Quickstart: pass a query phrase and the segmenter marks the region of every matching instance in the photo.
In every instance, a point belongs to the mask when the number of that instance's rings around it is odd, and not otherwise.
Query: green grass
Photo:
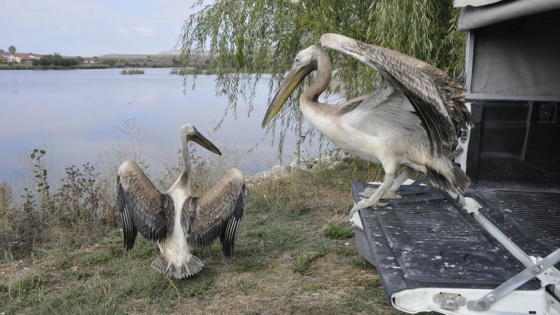
[[[343,240],[352,238],[354,235],[354,233],[351,227],[341,225],[329,224],[327,228],[324,231],[324,235],[328,238],[338,240]]]
[[[249,197],[236,239],[235,251],[231,258],[224,257],[218,244],[196,250],[195,254],[205,262],[203,270],[193,278],[177,280],[164,277],[151,268],[150,264],[159,254],[156,244],[145,240],[139,235],[133,249],[127,252],[122,247],[122,236],[120,228],[113,229],[101,236],[87,239],[82,236],[62,230],[57,234],[76,239],[37,245],[31,255],[22,259],[0,263],[0,313],[15,314],[153,314],[180,313],[203,314],[401,314],[390,306],[375,269],[358,255],[346,217],[352,202],[348,183],[356,179],[373,180],[377,168],[361,162],[351,161],[336,168],[294,175],[278,181],[265,182],[249,189]]]
[[[184,286],[183,291],[187,297],[199,297],[206,298],[210,297],[214,289],[214,284],[215,278],[203,280],[191,283],[188,285]]]
[[[301,253],[297,255],[294,262],[294,266],[293,271],[302,274],[308,274],[310,268],[314,261],[320,258],[326,256],[327,252],[326,248],[322,248],[317,252],[307,252]]]

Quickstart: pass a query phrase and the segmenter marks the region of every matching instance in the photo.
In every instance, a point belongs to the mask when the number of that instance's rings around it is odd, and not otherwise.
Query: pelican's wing
[[[338,118],[342,125],[356,129],[358,131],[363,131],[370,135],[379,137],[383,134],[395,134],[414,133],[421,129],[421,122],[414,109],[407,98],[400,89],[393,87],[387,80],[382,80],[378,88],[370,95],[361,97],[351,100],[339,107],[337,112]]]
[[[123,228],[124,246],[128,250],[133,247],[138,231],[147,239],[153,241],[161,241],[165,239],[170,228],[168,224],[173,215],[173,203],[169,196],[160,193],[136,163],[132,161],[125,161],[119,168],[116,183],[117,206],[121,215]]]
[[[433,153],[442,154],[444,149],[450,147],[456,140],[458,136],[457,131],[458,127],[464,128],[470,124],[470,114],[464,103],[464,89],[441,70],[418,59],[386,48],[366,44],[344,36],[335,34],[324,34],[321,38],[321,44],[349,55],[376,69],[383,77],[387,81],[401,90],[411,103],[423,124],[428,135]]]
[[[230,256],[233,251],[234,240],[238,225],[242,217],[245,198],[245,191],[244,178],[242,172],[235,168],[232,168],[201,198],[190,202],[185,202],[182,214],[182,222],[189,244],[196,247],[207,245],[220,236],[223,251],[226,256]]]

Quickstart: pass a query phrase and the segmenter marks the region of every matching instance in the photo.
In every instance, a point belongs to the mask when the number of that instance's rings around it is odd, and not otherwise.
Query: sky
[[[0,49],[7,51],[10,46],[14,45],[19,53],[51,54],[56,52],[64,56],[75,56],[90,57],[108,54],[157,54],[175,48],[184,22],[190,15],[199,11],[202,7],[198,6],[194,8],[195,0],[57,0],[51,1],[20,0],[16,1],[3,1],[0,13]]]

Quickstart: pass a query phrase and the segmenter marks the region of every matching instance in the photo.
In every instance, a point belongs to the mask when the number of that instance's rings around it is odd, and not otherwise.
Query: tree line
[[[41,56],[41,58],[32,60],[32,66],[41,66],[45,67],[52,66],[69,67],[73,67],[83,63],[83,57],[63,57],[57,53],[53,53],[55,54]]]

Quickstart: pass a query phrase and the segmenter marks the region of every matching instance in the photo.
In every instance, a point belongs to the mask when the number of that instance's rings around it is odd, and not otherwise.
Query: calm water
[[[145,69],[145,75],[121,75],[118,69],[98,70],[44,71],[0,71],[0,129],[0,181],[14,182],[30,172],[23,166],[32,149],[39,148],[47,150],[46,163],[55,174],[62,175],[64,168],[73,165],[80,166],[87,162],[94,163],[116,147],[133,143],[135,139],[124,132],[131,123],[138,127],[135,137],[141,139],[143,156],[154,171],[160,167],[160,161],[176,154],[179,147],[178,131],[182,124],[191,123],[220,148],[228,147],[240,153],[240,167],[247,173],[255,173],[278,163],[276,148],[270,145],[272,135],[266,135],[260,124],[267,107],[268,89],[268,80],[262,80],[257,87],[254,110],[248,118],[246,112],[247,104],[240,98],[237,119],[228,116],[218,131],[212,131],[221,118],[228,103],[227,96],[215,96],[214,81],[216,76],[198,76],[195,90],[184,95],[183,80],[181,76],[169,74],[170,69]],[[288,138],[283,163],[289,163],[295,155],[292,148],[295,141]],[[245,153],[258,143],[258,149],[250,155]]]

